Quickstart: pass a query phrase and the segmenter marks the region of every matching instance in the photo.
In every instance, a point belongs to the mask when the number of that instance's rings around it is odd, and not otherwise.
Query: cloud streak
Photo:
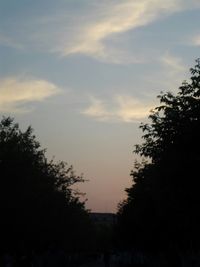
[[[109,5],[107,1],[103,1],[102,5],[99,8],[99,12],[97,12],[97,18],[96,20],[87,22],[86,25],[79,25],[80,29],[76,29],[77,33],[76,37],[72,39],[72,41],[62,47],[62,53],[65,57],[71,54],[85,54],[101,60],[113,61],[115,63],[120,63],[123,59],[123,55],[127,61],[127,54],[123,51],[118,50],[109,47],[109,41],[114,35],[118,35],[128,31],[133,30],[139,27],[144,26],[166,16],[182,10],[187,7],[184,0],[170,0],[166,1],[154,0],[128,0],[124,1],[116,1]],[[136,56],[133,61],[139,62],[140,61]],[[98,18],[98,14],[102,15]],[[119,54],[119,58],[117,58],[117,54]]]
[[[186,68],[183,63],[181,59],[177,57],[173,56],[168,53],[166,53],[161,59],[161,63],[166,67],[164,68],[168,68],[169,69],[172,76],[178,74],[183,73],[186,69]]]
[[[16,49],[21,49],[19,50],[23,49],[23,45],[14,41],[14,40],[9,37],[4,35],[0,33],[0,45],[13,48]]]
[[[145,56],[130,52],[128,36],[124,34],[129,31],[133,31],[140,27],[144,27],[159,20],[171,15],[188,9],[199,8],[200,4],[198,0],[169,0],[165,1],[157,0],[109,0],[93,1],[85,0],[84,3],[80,0],[77,6],[82,6],[82,8],[70,10],[70,3],[62,3],[61,8],[59,2],[56,6],[56,13],[54,9],[50,10],[48,14],[46,13],[28,21],[23,21],[17,25],[20,29],[20,34],[12,33],[16,40],[12,40],[5,36],[12,36],[5,32],[0,33],[0,43],[9,46],[21,48],[22,47],[28,47],[32,49],[39,49],[51,52],[56,52],[63,56],[75,55],[76,54],[87,55],[100,61],[119,64],[136,63],[140,63],[146,61]]]
[[[200,46],[200,34],[198,35],[196,35],[196,36],[192,38],[192,40],[191,44],[195,46]]]
[[[156,64],[159,64],[159,69],[155,72],[149,74],[144,77],[144,81],[146,82],[146,89],[150,89],[151,87],[151,91],[157,94],[159,94],[161,90],[162,91],[168,91],[177,92],[177,90],[181,84],[183,80],[187,80],[188,78],[188,70],[189,66],[187,66],[186,62],[180,57],[178,57],[169,53],[169,51],[166,51],[161,57],[156,60]],[[151,94],[150,97],[152,97]]]
[[[9,77],[0,80],[0,112],[26,112],[31,110],[23,107],[26,103],[34,102],[43,101],[47,98],[54,95],[59,93],[60,89],[55,85],[49,82],[44,80],[30,79],[22,79],[14,77]]]
[[[101,100],[93,97],[90,98],[90,105],[84,110],[81,113],[85,115],[93,118],[99,121],[116,122],[136,122],[140,121],[140,120],[148,117],[150,111],[154,106],[154,105],[150,103],[146,103],[144,100],[142,101],[136,98],[126,95],[115,95],[112,100],[109,104],[104,101]]]

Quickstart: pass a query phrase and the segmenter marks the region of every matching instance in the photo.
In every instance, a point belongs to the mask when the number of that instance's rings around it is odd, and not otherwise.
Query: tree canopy
[[[131,173],[133,184],[130,188],[126,189],[128,197],[119,207],[119,231],[121,234],[121,238],[131,245],[146,246],[151,247],[156,240],[157,242],[157,247],[175,244],[182,247],[186,247],[190,246],[197,247],[199,242],[200,234],[199,226],[200,222],[200,217],[199,213],[200,201],[199,187],[200,183],[199,176],[200,150],[200,60],[196,60],[196,65],[190,69],[191,77],[189,82],[184,81],[176,94],[171,92],[161,93],[158,97],[160,101],[160,106],[156,107],[151,113],[149,117],[151,122],[146,124],[141,124],[140,128],[143,132],[143,144],[135,146],[134,152],[140,155],[144,160],[140,163],[136,162],[135,168]]]
[[[21,243],[27,246],[39,246],[49,242],[57,242],[71,249],[77,249],[84,246],[88,229],[88,215],[83,202],[79,201],[79,196],[74,192],[71,186],[84,180],[82,176],[77,176],[72,167],[61,161],[56,164],[53,160],[48,161],[45,155],[45,150],[41,148],[39,143],[33,133],[32,127],[28,127],[25,131],[20,130],[19,126],[11,117],[4,117],[0,123],[0,175],[1,179],[0,194],[0,207],[1,217],[0,226],[1,248],[17,246]]]

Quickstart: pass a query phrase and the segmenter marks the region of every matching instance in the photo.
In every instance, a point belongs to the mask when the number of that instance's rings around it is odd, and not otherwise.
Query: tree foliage
[[[0,225],[1,247],[17,246],[22,243],[28,246],[37,246],[44,245],[50,242],[57,242],[69,248],[74,249],[81,247],[85,241],[86,237],[84,236],[88,230],[88,216],[83,203],[79,200],[79,196],[74,192],[71,186],[84,180],[82,176],[77,176],[72,167],[63,162],[56,163],[52,160],[48,161],[45,155],[45,150],[41,148],[39,143],[33,133],[33,129],[29,126],[25,131],[21,131],[18,124],[10,117],[4,117],[0,123],[0,175],[1,179],[0,194],[0,204],[1,220]]]
[[[158,97],[160,101],[160,105],[152,111],[149,117],[151,123],[141,124],[143,143],[135,146],[135,152],[145,159],[141,164],[136,163],[135,168],[131,173],[133,184],[131,188],[125,189],[129,197],[119,206],[119,230],[123,239],[131,245],[135,244],[143,246],[145,244],[150,248],[153,244],[153,240],[157,242],[158,247],[173,244],[184,247],[191,246],[199,246],[198,241],[200,237],[200,232],[199,228],[200,220],[200,216],[198,211],[200,206],[200,200],[199,187],[200,183],[199,176],[200,150],[200,60],[196,60],[196,65],[190,69],[191,74],[191,78],[190,82],[184,81],[180,87],[177,94],[169,92],[161,93]]]

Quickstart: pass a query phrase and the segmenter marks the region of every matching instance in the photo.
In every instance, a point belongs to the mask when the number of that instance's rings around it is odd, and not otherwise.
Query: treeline
[[[56,163],[52,160],[48,161],[45,155],[45,150],[41,148],[39,143],[33,133],[33,129],[29,126],[25,131],[21,131],[18,124],[10,117],[4,117],[0,123],[0,176],[1,180],[0,193],[0,211],[1,215],[0,226],[0,248],[1,252],[15,250],[20,248],[33,249],[41,249],[51,245],[57,245],[69,251],[87,250],[90,245],[91,229],[91,223],[86,209],[84,203],[80,201],[79,196],[72,190],[72,185],[84,181],[83,176],[77,176],[72,167],[63,162]]]
[[[200,251],[200,211],[200,176],[199,172],[200,160],[200,60],[196,60],[196,65],[190,69],[191,74],[191,78],[189,82],[184,81],[180,87],[177,94],[169,92],[165,93],[161,93],[158,97],[160,101],[160,105],[152,111],[149,117],[151,123],[145,124],[141,124],[140,128],[143,132],[143,143],[135,146],[134,152],[142,157],[142,161],[135,163],[134,169],[131,173],[133,183],[131,187],[126,189],[127,195],[127,199],[119,205],[118,216],[119,223],[117,228],[118,246],[125,248],[136,248],[146,251],[170,251],[176,252],[176,257],[179,251],[185,252],[189,250],[195,252]]]

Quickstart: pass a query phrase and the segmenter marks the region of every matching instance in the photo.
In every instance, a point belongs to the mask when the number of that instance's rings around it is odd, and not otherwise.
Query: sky
[[[105,212],[116,212],[118,203],[126,197],[124,190],[132,184],[130,173],[138,156],[133,154],[134,146],[142,142],[142,133],[139,128],[140,122],[148,122],[148,116],[153,108],[159,104],[157,96],[161,91],[171,91],[176,93],[182,82],[190,77],[189,68],[193,66],[200,53],[200,0],[56,0],[0,0],[0,116],[13,116],[23,130],[30,125],[34,128],[34,132],[42,147],[47,149],[46,155],[51,160],[54,156],[56,161],[62,160],[73,166],[77,175],[82,173],[88,181],[78,187],[81,191],[86,193],[86,207],[92,211]]]

